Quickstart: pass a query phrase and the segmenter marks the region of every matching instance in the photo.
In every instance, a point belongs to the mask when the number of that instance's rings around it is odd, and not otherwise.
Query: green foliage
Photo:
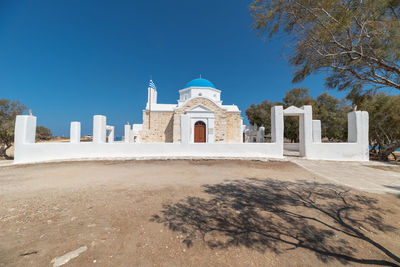
[[[271,108],[275,105],[274,103],[267,100],[265,100],[258,104],[256,105],[252,104],[251,107],[246,109],[245,112],[248,119],[251,123],[252,125],[263,126],[265,127],[265,132],[270,132],[271,130],[271,116],[270,112]]]
[[[13,102],[7,99],[0,99],[0,157],[8,158],[6,152],[11,146],[14,140],[14,129],[16,116],[22,114],[26,107],[19,102]]]
[[[284,98],[282,100],[285,108],[289,107],[290,106],[295,106],[300,107],[304,105],[313,105],[316,101],[311,97],[307,88],[293,88],[285,94]]]
[[[365,87],[370,88],[392,87],[400,90],[400,0],[369,0],[359,1],[337,0],[254,0],[250,7],[250,12],[254,20],[254,27],[261,35],[265,34],[269,37],[279,35],[287,38],[287,43],[292,44],[290,50],[289,61],[295,68],[293,82],[301,81],[310,74],[328,70],[329,75],[326,81],[328,87],[340,90],[358,90]]]
[[[346,141],[347,139],[348,128],[347,123],[347,113],[351,111],[350,107],[343,100],[339,100],[332,96],[327,93],[323,93],[317,97],[314,112],[314,118],[321,120],[321,135],[327,138],[331,141]]]
[[[380,94],[375,94],[356,99],[354,100],[360,108],[369,112],[369,119],[370,123],[369,132],[370,145],[373,147],[372,151],[376,151],[376,156],[382,160],[388,160],[388,156],[400,147],[400,96],[390,95],[379,93]]]
[[[37,126],[36,131],[36,140],[50,140],[52,138],[52,134],[51,130],[43,126]]]

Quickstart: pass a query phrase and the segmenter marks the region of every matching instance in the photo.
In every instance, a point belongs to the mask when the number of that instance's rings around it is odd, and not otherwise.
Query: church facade
[[[241,112],[236,105],[223,105],[221,98],[221,91],[215,88],[214,83],[202,78],[198,78],[187,83],[185,87],[179,91],[179,98],[176,104],[161,104],[157,102],[157,89],[151,80],[148,89],[148,98],[146,107],[143,111],[143,124],[135,124],[131,127],[126,125],[125,132],[130,131],[129,137],[131,142],[146,143],[239,143],[243,142],[243,133],[242,129],[243,119],[241,116]]]

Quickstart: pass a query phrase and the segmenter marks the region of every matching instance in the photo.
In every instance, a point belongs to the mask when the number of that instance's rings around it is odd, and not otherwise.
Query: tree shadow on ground
[[[400,186],[393,186],[385,185],[386,188],[390,188],[391,189],[400,191]]]
[[[236,180],[214,185],[204,185],[205,191],[211,197],[207,199],[196,197],[189,197],[174,204],[164,205],[160,215],[152,215],[151,221],[163,224],[173,230],[185,235],[183,242],[190,248],[196,240],[202,240],[211,248],[226,248],[230,246],[242,246],[262,252],[269,250],[279,254],[285,251],[300,248],[312,251],[323,262],[337,260],[343,264],[351,262],[366,264],[390,266],[399,266],[400,258],[380,244],[366,235],[366,233],[388,232],[397,230],[393,227],[384,223],[382,217],[383,211],[378,207],[376,199],[351,192],[348,188],[330,184],[315,183],[304,181],[289,182],[270,179],[260,179],[251,178],[242,180]],[[370,259],[357,256],[357,250],[351,243],[355,241],[368,243],[383,254],[381,259]]]

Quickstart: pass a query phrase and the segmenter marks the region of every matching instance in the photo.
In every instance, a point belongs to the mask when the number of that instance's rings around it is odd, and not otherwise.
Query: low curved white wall
[[[318,160],[322,159],[326,160],[349,161],[369,161],[369,150],[367,146],[366,150],[362,144],[356,143],[312,143],[307,148],[307,159],[314,159]]]
[[[300,150],[300,155],[308,159],[355,161],[369,161],[368,136],[368,113],[359,111],[349,113],[349,143],[325,143],[313,142],[312,121],[312,113],[311,106],[304,106],[300,111],[304,114],[300,118],[300,139],[304,139],[302,143],[283,144],[283,108],[277,105],[271,109],[271,135],[272,143],[205,143],[201,144],[189,143],[134,143],[124,142],[106,143],[106,116],[94,116],[93,142],[79,142],[80,132],[80,127],[75,127],[72,132],[74,137],[71,143],[35,143],[36,117],[29,115],[17,116],[15,127],[15,144],[14,163],[28,163],[59,160],[142,158],[155,159],[160,158],[201,158],[205,159],[220,158],[258,159],[277,158],[283,158],[283,149]],[[130,132],[130,127],[126,127],[126,131]],[[290,107],[288,112],[295,110]],[[318,135],[317,130],[314,136]]]
[[[123,142],[109,143],[101,143],[84,142],[80,143],[37,143],[23,144],[16,147],[17,154],[13,163],[29,163],[60,160],[84,159],[141,158],[175,158],[227,158],[254,159],[283,158],[283,153],[282,148],[279,144],[273,143],[255,144],[220,144],[216,143],[212,144],[186,144],[164,143],[127,143]]]

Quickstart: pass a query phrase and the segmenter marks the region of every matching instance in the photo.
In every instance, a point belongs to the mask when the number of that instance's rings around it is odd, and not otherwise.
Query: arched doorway
[[[202,121],[197,121],[194,126],[194,142],[197,143],[205,143],[206,141],[206,124]]]

